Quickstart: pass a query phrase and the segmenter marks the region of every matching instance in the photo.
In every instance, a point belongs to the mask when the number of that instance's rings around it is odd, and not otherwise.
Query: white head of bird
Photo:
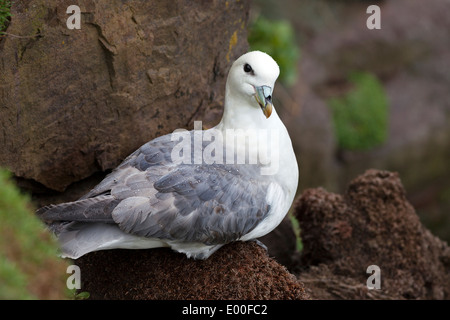
[[[260,51],[254,51],[244,54],[235,61],[230,69],[227,80],[225,98],[224,118],[230,117],[235,119],[240,118],[246,122],[251,119],[267,119],[271,116],[273,109],[272,95],[275,84],[280,72],[279,66],[272,57],[267,54]],[[239,112],[240,116],[236,117],[235,112]]]

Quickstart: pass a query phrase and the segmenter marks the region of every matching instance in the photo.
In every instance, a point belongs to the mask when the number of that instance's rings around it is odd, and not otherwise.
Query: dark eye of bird
[[[253,71],[252,67],[248,64],[246,63],[244,66],[244,71],[247,73],[249,73]]]

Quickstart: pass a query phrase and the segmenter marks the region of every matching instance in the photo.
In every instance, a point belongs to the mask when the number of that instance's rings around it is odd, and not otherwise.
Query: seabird
[[[298,182],[298,167],[290,137],[272,104],[272,92],[280,71],[277,64],[268,54],[254,50],[243,55],[232,64],[227,78],[223,115],[219,125],[207,130],[177,131],[157,138],[146,143],[128,157],[88,193],[76,201],[43,207],[37,211],[38,216],[48,224],[58,237],[63,257],[76,259],[92,251],[120,248],[135,249],[166,247],[185,254],[188,258],[206,259],[223,245],[235,241],[255,240],[273,230],[285,217],[294,199]]]

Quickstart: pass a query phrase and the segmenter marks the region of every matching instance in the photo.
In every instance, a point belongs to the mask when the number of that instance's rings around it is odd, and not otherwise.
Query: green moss
[[[34,215],[29,197],[21,193],[11,180],[10,175],[6,170],[0,169],[0,299],[62,298],[67,297],[65,282],[66,276],[66,263],[57,257],[57,245],[55,240],[47,231],[44,226]]]
[[[300,56],[300,51],[296,43],[294,31],[290,23],[284,20],[272,21],[260,16],[254,21],[249,30],[248,42],[249,42],[251,50],[259,50],[265,52],[273,57],[277,62],[280,68],[280,81],[289,86],[294,84],[297,78],[297,62]]]
[[[3,34],[6,29],[8,21],[9,21],[9,17],[11,17],[11,11],[10,13],[11,6],[11,2],[8,0],[0,0],[0,35]]]
[[[388,104],[386,94],[382,85],[378,79],[370,73],[364,72],[351,73],[349,79],[353,86],[352,90],[342,96],[329,99],[328,103],[332,110],[333,116],[333,121],[338,144],[341,149],[354,150],[366,150],[382,144],[386,140],[388,131]]]
[[[27,289],[27,277],[13,262],[9,260],[5,257],[1,255],[0,258],[0,300],[11,299],[31,299],[36,298],[30,294]]]
[[[289,218],[292,224],[293,228],[296,238],[296,247],[297,251],[301,252],[303,249],[303,245],[301,237],[301,231],[300,227],[299,222],[292,213],[289,213]]]

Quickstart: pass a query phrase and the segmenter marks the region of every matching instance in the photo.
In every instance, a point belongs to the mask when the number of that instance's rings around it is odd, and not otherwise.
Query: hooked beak
[[[258,87],[255,87],[255,98],[258,103],[267,119],[268,118],[269,118],[272,112],[273,105],[272,102],[272,88],[268,86],[262,86]]]

